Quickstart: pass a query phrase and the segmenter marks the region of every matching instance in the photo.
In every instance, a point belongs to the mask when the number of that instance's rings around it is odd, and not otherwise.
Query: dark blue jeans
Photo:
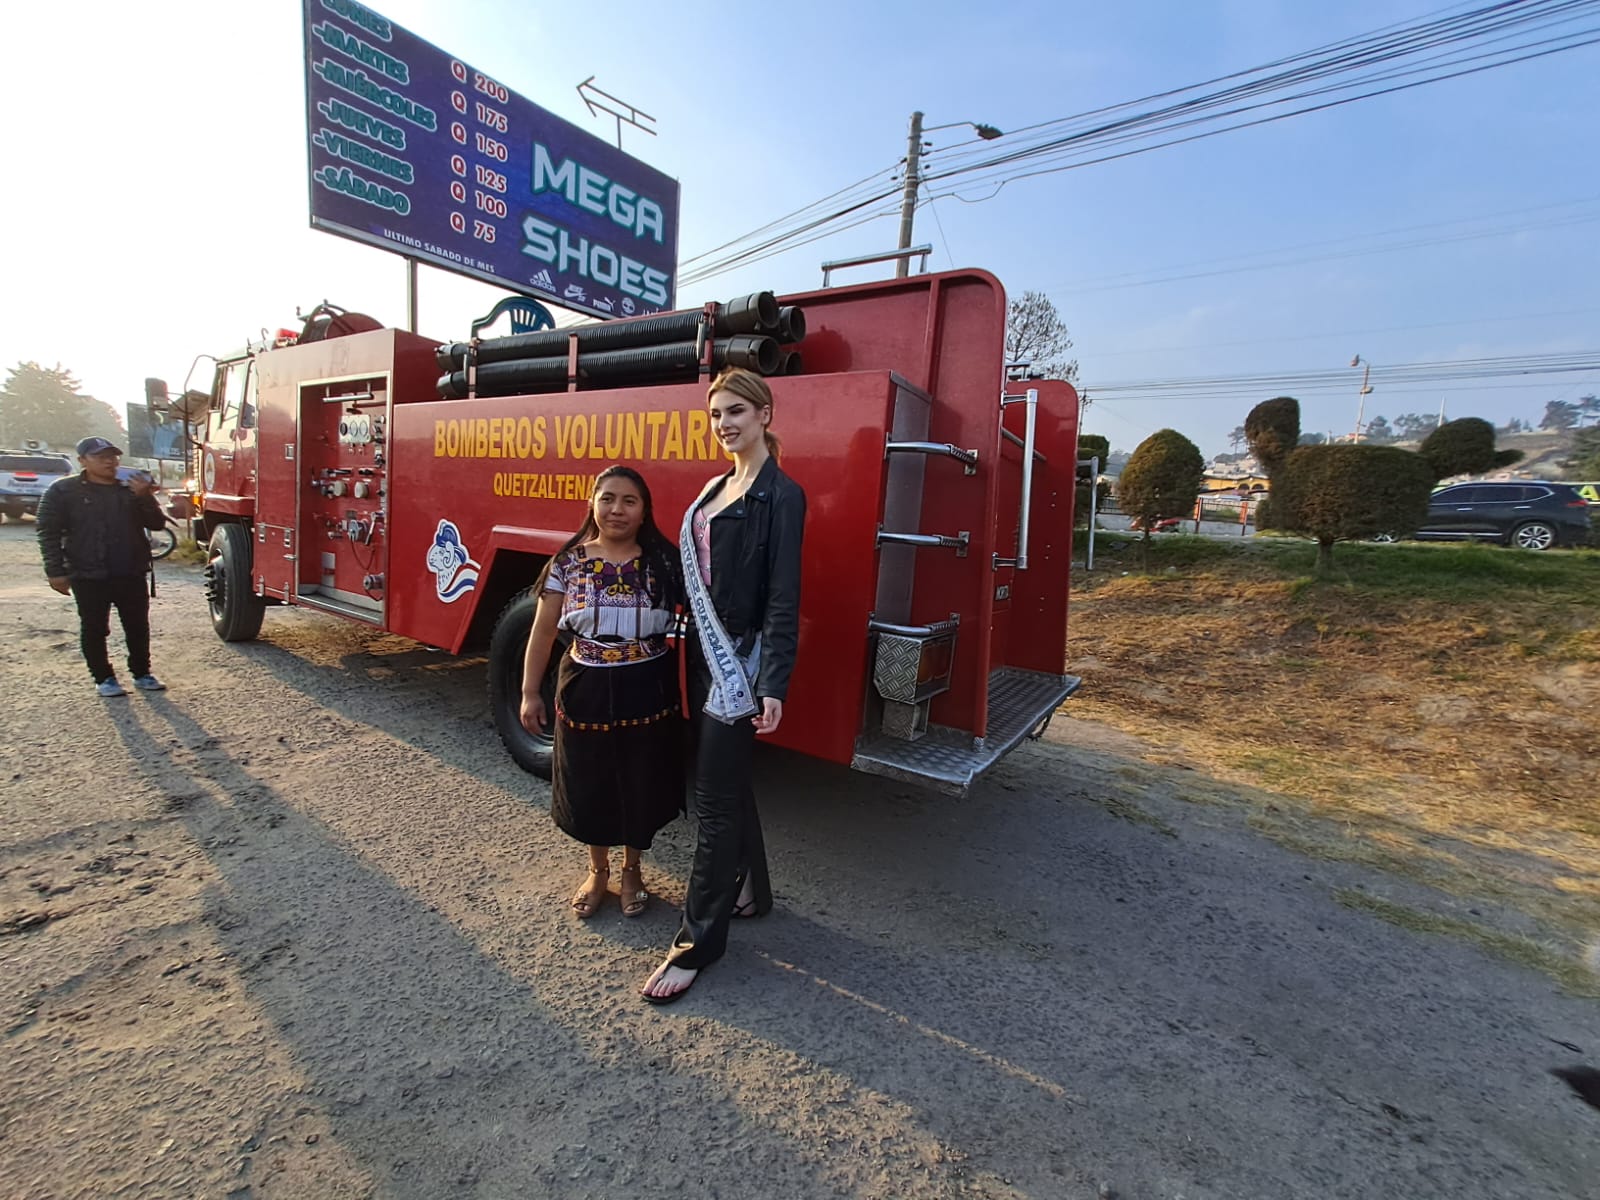
[[[117,609],[127,648],[127,664],[134,678],[150,673],[150,645],[149,600],[145,574],[99,580],[73,579],[71,586],[80,617],[80,645],[89,670],[97,683],[115,676],[108,655],[109,621],[111,608]]]

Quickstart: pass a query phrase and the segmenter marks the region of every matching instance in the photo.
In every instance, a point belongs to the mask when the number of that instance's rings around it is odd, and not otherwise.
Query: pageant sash
[[[742,660],[716,612],[700,573],[692,527],[694,514],[723,476],[710,480],[684,516],[680,532],[680,555],[688,605],[694,620],[703,653],[711,674],[711,689],[703,710],[707,715],[730,726],[759,712],[751,684],[761,656],[759,634],[749,655]]]

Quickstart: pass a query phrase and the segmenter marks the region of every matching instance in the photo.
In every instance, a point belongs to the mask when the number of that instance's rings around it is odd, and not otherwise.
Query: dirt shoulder
[[[1600,759],[1600,594],[1589,575],[1600,558],[1587,553],[1525,564],[1531,578],[1461,587],[1459,576],[1442,568],[1438,587],[1383,587],[1384,556],[1429,568],[1436,559],[1516,572],[1529,557],[1491,548],[1340,547],[1350,575],[1320,583],[1268,556],[1239,547],[1196,561],[1137,569],[1137,548],[1112,546],[1099,573],[1078,576],[1073,599],[1070,668],[1086,680],[1072,713],[1136,734],[1158,748],[1152,756],[1192,767],[1244,802],[1254,828],[1309,855],[1370,864],[1454,895],[1509,907],[1527,917],[1520,930],[1539,943],[1519,950],[1574,988],[1593,991],[1592,976],[1578,966],[1600,936],[1600,794],[1595,765]],[[1168,542],[1155,548],[1184,559],[1184,548]]]

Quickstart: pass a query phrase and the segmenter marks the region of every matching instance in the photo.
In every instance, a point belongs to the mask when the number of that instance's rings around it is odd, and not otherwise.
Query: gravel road
[[[1259,838],[1229,806],[1186,802],[1192,772],[1151,762],[1140,742],[1070,719],[1015,754],[966,802],[946,799],[768,751],[758,780],[779,904],[767,920],[736,924],[729,954],[674,1008],[648,1008],[633,994],[671,936],[691,842],[681,822],[659,838],[645,877],[660,898],[635,922],[610,905],[585,925],[566,909],[584,858],[549,822],[547,789],[502,756],[488,719],[481,666],[324,616],[273,609],[258,643],[224,646],[209,631],[196,567],[166,567],[154,609],[156,665],[170,692],[99,700],[78,657],[71,603],[45,588],[29,524],[0,526],[3,833],[0,837],[0,1193],[10,1197],[709,1197],[1416,1198],[1600,1196],[1600,1118],[1546,1073],[1549,1066],[1600,1061],[1600,1007],[1458,941],[1408,932],[1335,902],[1340,888],[1438,909],[1449,901],[1354,866],[1306,860]]]

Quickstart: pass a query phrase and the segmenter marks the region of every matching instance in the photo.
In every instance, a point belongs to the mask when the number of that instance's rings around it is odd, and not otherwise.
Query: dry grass
[[[1171,539],[1155,542],[1150,573],[1136,571],[1136,552],[1102,548],[1098,571],[1076,577],[1069,629],[1069,669],[1085,678],[1073,712],[1169,745],[1219,779],[1262,789],[1275,799],[1255,813],[1253,824],[1286,845],[1319,856],[1370,863],[1460,896],[1507,902],[1576,943],[1600,930],[1600,560],[1593,553],[1537,555],[1486,548],[1340,546],[1341,579],[1312,580],[1310,548],[1295,544],[1213,543]]]

